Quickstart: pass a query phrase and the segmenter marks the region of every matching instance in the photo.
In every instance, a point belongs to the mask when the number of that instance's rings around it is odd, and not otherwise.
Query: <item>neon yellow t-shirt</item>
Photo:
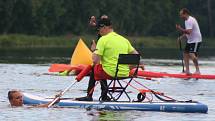
[[[101,56],[101,63],[104,70],[107,74],[113,77],[115,76],[116,68],[117,63],[119,54],[126,54],[130,53],[135,50],[134,49],[131,45],[129,41],[125,38],[118,34],[114,32],[111,32],[106,35],[101,37],[98,42],[96,48],[95,54],[97,54]],[[118,77],[125,77],[129,75],[129,69],[128,65],[119,65]]]

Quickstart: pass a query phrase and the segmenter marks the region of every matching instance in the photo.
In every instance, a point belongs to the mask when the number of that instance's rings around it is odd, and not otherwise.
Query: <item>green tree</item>
[[[33,12],[34,12],[32,17],[34,21],[33,28],[35,32],[36,33],[40,35],[51,35],[59,33],[61,34],[62,32],[60,22],[62,21],[61,18],[64,14],[65,10],[63,6],[62,8],[63,1],[59,0],[42,0],[38,1],[34,1],[33,4]]]
[[[7,34],[13,25],[14,20],[13,18],[13,14],[14,6],[16,2],[16,0],[1,0],[0,3],[0,16],[1,20],[0,23],[1,29],[1,33]]]
[[[154,1],[146,0],[0,0],[0,18],[1,16],[0,25],[0,33],[8,34],[9,33],[15,33],[30,34],[50,36],[55,35],[60,35],[70,33],[78,35],[85,34],[92,34],[88,27],[88,19],[92,14],[98,17],[103,14],[107,14],[112,20],[114,25],[114,29],[118,32],[128,35],[141,36],[176,36],[175,24],[177,23],[184,24],[184,21],[179,18],[179,10],[184,7],[186,7],[191,10],[193,16],[196,17],[199,23],[203,36],[211,36],[215,35],[215,31],[213,28],[214,23],[213,20],[215,16],[215,8],[214,10],[215,1],[209,0],[186,0],[182,1],[178,0],[152,0]]]

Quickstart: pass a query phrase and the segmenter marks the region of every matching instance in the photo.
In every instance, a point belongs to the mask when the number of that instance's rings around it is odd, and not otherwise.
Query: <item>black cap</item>
[[[106,26],[111,26],[112,24],[111,20],[108,18],[102,18],[101,20],[100,18],[97,24],[97,28],[103,27]]]

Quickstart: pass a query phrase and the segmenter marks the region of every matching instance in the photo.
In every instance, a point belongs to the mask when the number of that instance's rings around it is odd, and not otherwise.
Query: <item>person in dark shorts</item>
[[[187,40],[186,46],[184,52],[185,71],[186,74],[192,74],[190,73],[189,64],[189,60],[191,59],[193,62],[195,66],[196,70],[194,74],[200,74],[200,71],[198,61],[198,55],[197,53],[200,47],[202,41],[202,37],[199,26],[197,20],[193,17],[191,16],[190,11],[186,8],[184,8],[180,10],[180,16],[185,22],[185,28],[183,28],[178,24],[176,24],[176,29],[184,34],[177,39],[180,40],[184,38],[188,39]]]
[[[200,47],[201,43],[202,42],[199,42],[195,43],[186,43],[185,50],[183,50],[187,53],[194,53],[197,57],[198,55],[198,51]]]

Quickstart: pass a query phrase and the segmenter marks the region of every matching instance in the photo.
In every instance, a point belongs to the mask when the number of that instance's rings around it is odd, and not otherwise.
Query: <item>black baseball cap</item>
[[[97,28],[103,27],[106,26],[111,26],[112,24],[111,20],[108,18],[102,18],[101,20],[100,18],[97,24]]]

